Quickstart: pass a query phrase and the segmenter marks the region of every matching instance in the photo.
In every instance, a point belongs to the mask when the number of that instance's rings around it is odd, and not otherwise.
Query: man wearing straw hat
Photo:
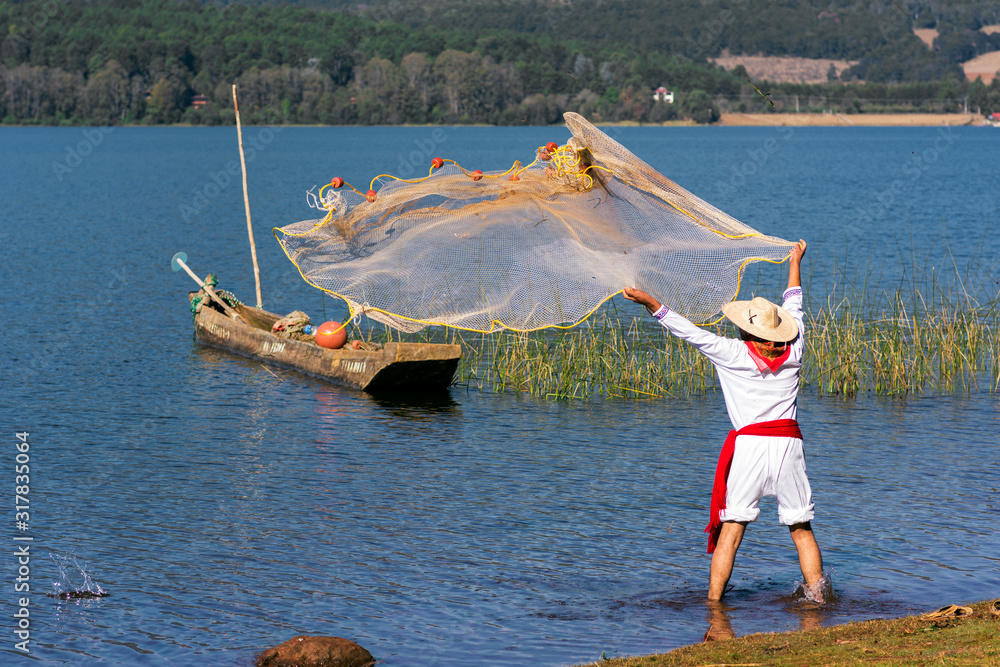
[[[721,600],[731,575],[735,557],[748,523],[758,519],[760,497],[776,496],[780,522],[789,526],[791,537],[796,546],[809,600],[823,602],[822,557],[809,523],[814,515],[810,486],[806,473],[802,439],[796,420],[799,373],[804,353],[800,264],[807,245],[802,239],[790,250],[788,285],[781,308],[760,297],[747,301],[734,301],[722,307],[723,314],[740,328],[742,340],[721,337],[701,329],[641,290],[626,288],[623,296],[646,307],[663,326],[704,353],[716,368],[733,428],[721,452],[712,495],[708,553],[712,554],[708,599]]]

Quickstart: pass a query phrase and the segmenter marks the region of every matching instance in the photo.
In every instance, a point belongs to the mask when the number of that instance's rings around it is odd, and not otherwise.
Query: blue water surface
[[[3,661],[37,659],[53,664],[248,665],[256,653],[300,633],[343,636],[361,643],[386,665],[563,665],[661,651],[700,640],[710,624],[728,623],[737,635],[923,612],[950,603],[1000,597],[1000,539],[993,527],[1000,502],[1000,403],[985,385],[967,395],[841,399],[802,393],[800,410],[817,510],[814,524],[838,597],[821,608],[793,596],[800,575],[791,543],[769,500],[743,544],[722,619],[704,604],[708,564],[702,531],[717,450],[729,427],[721,394],[686,399],[554,401],[454,387],[441,396],[372,397],[196,345],[185,295],[195,284],[168,264],[179,249],[201,275],[212,271],[248,302],[254,291],[233,128],[0,128],[0,273],[5,341],[0,433],[8,493],[14,486],[15,432],[30,433],[30,529],[16,530],[12,495],[7,496],[2,564]],[[857,275],[881,290],[930,273],[979,300],[995,299],[1000,279],[1000,242],[994,228],[1000,182],[995,164],[1000,134],[987,128],[627,128],[611,129],[616,139],[676,182],[765,233],[808,240],[806,289],[816,304]],[[472,168],[504,169],[545,142],[568,137],[564,128],[245,128],[251,207],[267,309],[277,312],[305,309],[316,319],[344,317],[346,308],[303,284],[269,229],[312,216],[303,193],[335,175],[363,185],[377,173],[419,171],[438,153]],[[31,654],[14,649],[16,536],[31,541]],[[109,597],[91,600],[50,599],[61,558],[74,557]],[[768,268],[745,289],[770,293],[784,280],[783,269]]]

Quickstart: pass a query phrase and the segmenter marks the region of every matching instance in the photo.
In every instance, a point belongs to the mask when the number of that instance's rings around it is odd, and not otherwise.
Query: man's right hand
[[[792,248],[789,253],[789,265],[788,288],[798,287],[801,286],[800,265],[802,258],[806,251],[807,245],[805,241],[801,239]]]
[[[623,295],[629,300],[644,305],[651,314],[655,312],[662,306],[657,300],[642,290],[627,287],[623,289]]]
[[[801,238],[792,248],[789,253],[789,257],[790,263],[800,264],[801,260],[807,249],[807,243]]]

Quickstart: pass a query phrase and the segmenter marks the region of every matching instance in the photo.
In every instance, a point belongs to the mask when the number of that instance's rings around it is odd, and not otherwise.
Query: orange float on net
[[[376,190],[368,190],[365,195],[368,202],[372,203],[376,201],[377,195]]]
[[[432,168],[437,169],[441,168],[444,164],[444,160],[440,157],[436,157],[432,159],[431,164]]]
[[[471,173],[472,179],[475,181],[480,181],[483,177],[483,172],[480,170],[476,170],[472,172]]]
[[[551,155],[545,150],[543,149],[539,151],[539,159],[543,160],[544,161],[548,161],[551,159]]]
[[[516,173],[512,173],[509,177],[509,181],[520,181],[519,177]]]
[[[334,188],[341,188],[344,184],[344,180],[340,177],[335,177],[331,179],[331,186]]]
[[[317,328],[315,336],[317,345],[329,349],[339,349],[343,347],[347,340],[347,335],[346,330],[341,323],[334,321],[329,321],[322,324]]]
[[[558,148],[558,144],[555,142],[548,142],[545,147],[546,151],[547,152],[551,154],[551,153],[555,152]]]

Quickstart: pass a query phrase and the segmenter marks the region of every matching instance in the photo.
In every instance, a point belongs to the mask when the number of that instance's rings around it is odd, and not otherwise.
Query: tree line
[[[0,48],[0,118],[6,124],[233,123],[231,83],[239,84],[242,115],[247,122],[350,124],[446,123],[543,124],[560,122],[563,111],[573,110],[597,121],[660,122],[680,118],[713,123],[724,110],[758,111],[771,109],[740,68],[728,72],[705,61],[703,53],[649,49],[602,39],[593,43],[546,34],[482,28],[442,18],[436,25],[420,25],[417,19],[376,6],[367,13],[325,11],[293,6],[215,6],[135,0],[84,2],[29,1],[0,3],[0,24],[8,27]],[[852,112],[896,110],[957,110],[967,103],[986,112],[1000,109],[1000,83],[988,87],[946,74],[943,78],[905,83],[867,81],[863,84],[835,81],[819,86],[769,85],[776,111],[790,109],[793,100],[807,109]],[[676,92],[674,104],[654,100],[653,90],[662,84]],[[518,2],[508,4],[548,11],[565,5]],[[571,15],[556,14],[547,27],[572,26]],[[633,10],[641,16],[648,3],[636,0]]]
[[[557,37],[569,34],[592,46],[610,46],[645,51],[657,50],[697,61],[724,53],[857,60],[859,64],[845,73],[847,78],[884,82],[923,81],[961,75],[957,65],[983,53],[1000,49],[1000,35],[981,32],[983,26],[1000,24],[1000,4],[992,0],[938,1],[916,0],[836,0],[789,0],[779,3],[763,3],[750,0],[717,0],[706,2],[686,2],[682,0],[506,0],[437,0],[433,3],[412,3],[399,0],[374,0],[364,5],[364,14],[419,28],[433,25],[442,28],[481,31],[499,27],[516,32],[529,32]],[[940,34],[933,48],[929,49],[913,34],[913,28],[935,28]],[[359,11],[354,0],[327,0],[319,4],[346,12]]]

